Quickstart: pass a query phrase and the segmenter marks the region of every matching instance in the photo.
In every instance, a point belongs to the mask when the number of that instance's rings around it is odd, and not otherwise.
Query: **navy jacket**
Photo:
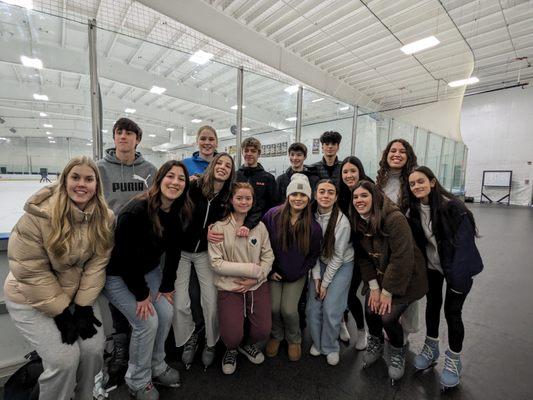
[[[473,277],[482,271],[484,267],[480,254],[475,243],[475,235],[474,228],[463,205],[456,200],[449,200],[444,212],[444,218],[446,218],[448,223],[443,227],[442,232],[434,232],[437,243],[439,256],[446,281],[450,288],[458,292],[467,294],[470,290],[473,283]],[[420,214],[415,210],[411,210],[409,214],[409,219],[415,240],[418,246],[423,253],[427,263],[426,247],[427,241],[420,220]]]

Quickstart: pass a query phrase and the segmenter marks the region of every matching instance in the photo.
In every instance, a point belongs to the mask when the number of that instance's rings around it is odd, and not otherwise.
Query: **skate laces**
[[[390,362],[393,367],[398,368],[404,365],[403,351],[401,350],[393,350],[392,352],[391,350]]]
[[[459,375],[459,366],[460,360],[458,359],[454,359],[450,357],[446,356],[448,357],[445,357],[444,369],[449,371],[456,375]]]
[[[435,352],[434,352],[433,348],[426,343],[424,343],[421,353],[421,356],[431,361],[434,360],[435,356]]]
[[[114,344],[113,351],[113,355],[112,360],[114,360],[114,363],[121,365],[123,364],[127,364],[128,358],[128,348],[122,343],[118,342]]]
[[[372,336],[369,336],[367,344],[367,348],[368,352],[373,354],[378,352],[381,346],[379,339]]]
[[[259,350],[255,345],[251,344],[252,345],[248,345],[244,346],[244,350],[253,357],[255,358],[260,352]]]
[[[224,356],[223,364],[234,364],[236,363],[236,359],[237,353],[235,350],[227,350]]]
[[[190,352],[194,351],[197,345],[198,337],[196,334],[193,334],[187,342],[185,343],[184,348],[184,352]]]

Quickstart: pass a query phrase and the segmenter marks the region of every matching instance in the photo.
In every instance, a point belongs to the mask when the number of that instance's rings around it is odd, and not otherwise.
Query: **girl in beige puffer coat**
[[[25,213],[19,220],[11,232],[8,245],[8,255],[10,272],[5,281],[4,290],[7,308],[15,325],[42,358],[44,370],[39,379],[41,400],[54,399],[91,399],[95,374],[101,369],[104,340],[99,311],[94,303],[105,283],[105,269],[112,246],[113,213],[107,207],[103,196],[99,174],[94,161],[84,155],[71,159],[63,171],[57,183],[41,189],[27,201],[24,207]]]

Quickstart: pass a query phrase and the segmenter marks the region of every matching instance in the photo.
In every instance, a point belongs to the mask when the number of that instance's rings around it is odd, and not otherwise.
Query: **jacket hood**
[[[304,165],[303,170],[297,172],[305,175],[307,175],[306,176],[315,174],[316,172],[316,168],[311,166]],[[285,172],[289,177],[292,176],[293,173],[296,173],[296,171],[293,171],[292,167],[288,167],[286,171]]]
[[[109,162],[115,164],[122,165],[123,163],[117,158],[116,153],[116,148],[106,149],[105,152],[104,159]],[[136,151],[135,154],[135,159],[133,163],[133,165],[138,165],[144,162],[144,158],[140,152]]]

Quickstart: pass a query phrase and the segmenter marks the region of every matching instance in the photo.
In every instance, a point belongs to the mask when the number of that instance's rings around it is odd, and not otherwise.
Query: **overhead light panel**
[[[48,115],[48,114],[44,112],[40,112],[40,117],[47,117]]]
[[[154,86],[153,85],[149,92],[160,95],[166,91],[167,89],[162,87]]]
[[[48,101],[49,99],[47,95],[34,93],[33,96],[33,97],[35,100]]]
[[[89,142],[85,144],[88,146],[92,146],[92,144],[93,143]]]
[[[126,113],[132,114],[136,112],[136,109],[128,108],[127,108],[123,111]]]
[[[340,111],[346,111],[350,109],[350,107],[348,106],[342,106],[344,107],[340,107],[339,110]]]
[[[320,98],[312,100],[312,103],[315,103],[320,102],[324,100],[324,98]]]
[[[248,127],[244,127],[243,126],[242,131],[248,131],[251,129]]]
[[[298,120],[297,119],[297,117],[289,117],[285,119],[285,120],[290,122]]]
[[[50,140],[54,140],[54,137],[50,136],[48,136],[49,141]]]
[[[48,128],[53,128],[53,125],[51,124],[43,124],[43,127]]]
[[[102,133],[106,133],[109,131],[105,129],[102,129],[101,131]]]
[[[425,38],[415,41],[401,47],[401,51],[408,55],[416,53],[438,45],[441,42],[434,36],[430,36]]]
[[[202,50],[199,50],[190,56],[189,61],[190,61],[196,64],[201,65],[206,64],[210,60],[212,59],[214,55],[212,53],[206,52]]]
[[[233,110],[237,110],[238,109],[238,105],[234,105],[230,108]],[[247,107],[244,105],[242,105],[242,109],[244,109]]]
[[[283,90],[289,94],[293,94],[297,92],[299,89],[299,85],[294,85],[287,87]]]
[[[27,9],[33,9],[33,0],[1,0],[5,3],[18,6],[23,7]]]
[[[38,69],[42,69],[43,65],[41,60],[37,58],[32,58],[25,56],[21,56],[20,59],[21,61],[24,66],[33,68]]]
[[[54,140],[50,140],[49,143],[55,144],[57,142]]]
[[[153,138],[157,136],[154,134],[148,134],[150,135],[148,136]]]
[[[453,88],[467,85],[474,84],[479,82],[479,79],[476,77],[470,77],[470,78],[459,80],[453,81],[448,83],[448,87],[449,86]]]
[[[166,128],[166,131],[171,132],[172,132],[176,129],[174,128],[168,127],[170,128]]]
[[[200,119],[194,118],[196,119],[192,119],[191,122],[192,123],[200,123],[203,121]]]
[[[49,131],[46,131],[46,135],[51,135],[53,134]]]

